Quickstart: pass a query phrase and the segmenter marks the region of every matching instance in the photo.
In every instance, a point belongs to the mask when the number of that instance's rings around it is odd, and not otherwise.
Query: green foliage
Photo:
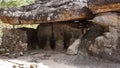
[[[34,2],[34,0],[3,0],[1,4],[0,3],[0,8],[11,7],[19,7],[24,5],[28,5]]]

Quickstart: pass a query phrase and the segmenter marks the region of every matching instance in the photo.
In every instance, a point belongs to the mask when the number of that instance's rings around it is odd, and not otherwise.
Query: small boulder
[[[78,49],[80,41],[80,39],[76,39],[73,43],[73,44],[68,47],[67,52],[68,55],[76,55],[78,53]]]

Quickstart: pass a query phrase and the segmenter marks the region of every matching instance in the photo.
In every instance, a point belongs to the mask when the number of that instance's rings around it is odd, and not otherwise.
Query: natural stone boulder
[[[114,53],[115,54],[117,53],[115,53],[117,49],[118,46],[119,48],[119,44],[118,41],[119,43],[120,31],[120,19],[119,21],[120,14],[118,13],[113,12],[110,12],[106,13],[102,13],[98,15],[94,18],[95,23],[97,23],[102,26],[103,26],[105,32],[100,36],[99,36],[93,39],[95,39],[95,42],[91,44],[88,45],[91,46],[87,48],[89,53],[94,56],[107,57],[112,57]]]
[[[5,52],[13,52],[18,53],[23,52],[27,50],[27,44],[28,46],[27,41],[27,35],[26,31],[24,31],[20,29],[3,29],[3,32],[2,43],[1,47],[5,49]]]
[[[74,55],[78,54],[78,48],[80,43],[80,39],[77,39],[68,47],[67,52],[68,55]]]
[[[117,28],[120,26],[120,13],[110,12],[106,12],[108,13],[102,13],[97,15],[93,20],[95,23],[99,24],[108,28],[109,25],[110,26]],[[109,30],[110,29],[108,29],[108,30]]]
[[[105,54],[108,55],[112,55],[114,51],[115,50],[116,50],[117,43],[116,45],[118,37],[116,37],[116,35],[112,33],[108,32],[106,32],[106,34],[105,32],[103,36],[100,36],[95,39],[95,43],[90,45],[89,50],[90,52],[91,50],[91,54],[95,56],[95,55],[104,56]]]
[[[87,30],[85,34],[81,37],[81,41],[80,46],[79,48],[81,48],[79,49],[84,51],[85,50],[86,51],[92,43],[93,45],[95,41],[95,39],[99,36],[101,36],[104,32],[104,27],[101,26],[97,24],[93,24],[89,29],[90,30]]]
[[[117,48],[119,45],[118,41],[119,43],[119,35],[120,33],[117,31],[120,30],[112,26],[109,26],[108,28],[108,32],[106,32],[104,26],[96,25],[94,25],[91,27],[90,28],[86,33],[86,34],[83,35],[81,39],[80,47],[79,47],[81,51],[85,51],[86,52],[90,55],[94,56],[99,57],[109,58],[110,60],[115,58],[116,60],[116,57],[113,58],[114,53],[115,54],[117,53],[115,53],[118,48]]]

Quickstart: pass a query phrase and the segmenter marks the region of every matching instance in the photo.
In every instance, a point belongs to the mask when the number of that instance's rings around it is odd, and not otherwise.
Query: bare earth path
[[[26,62],[42,63],[50,68],[120,68],[120,63],[118,62],[110,61],[103,59],[97,59],[97,60],[93,57],[89,57],[86,55],[82,55],[82,54],[74,56],[72,56],[66,55],[64,51],[62,52],[58,51],[60,52],[54,51],[49,50],[51,51],[36,50],[32,50],[34,51],[29,51],[24,54],[26,55],[16,58],[12,58],[12,60],[18,60]],[[0,59],[5,60],[11,60],[11,59],[4,56],[0,56]]]

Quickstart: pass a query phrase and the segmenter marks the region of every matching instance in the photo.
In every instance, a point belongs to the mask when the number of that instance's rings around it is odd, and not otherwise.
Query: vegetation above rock
[[[34,2],[34,0],[1,0],[0,8],[11,7],[19,7],[24,5],[28,5]]]

